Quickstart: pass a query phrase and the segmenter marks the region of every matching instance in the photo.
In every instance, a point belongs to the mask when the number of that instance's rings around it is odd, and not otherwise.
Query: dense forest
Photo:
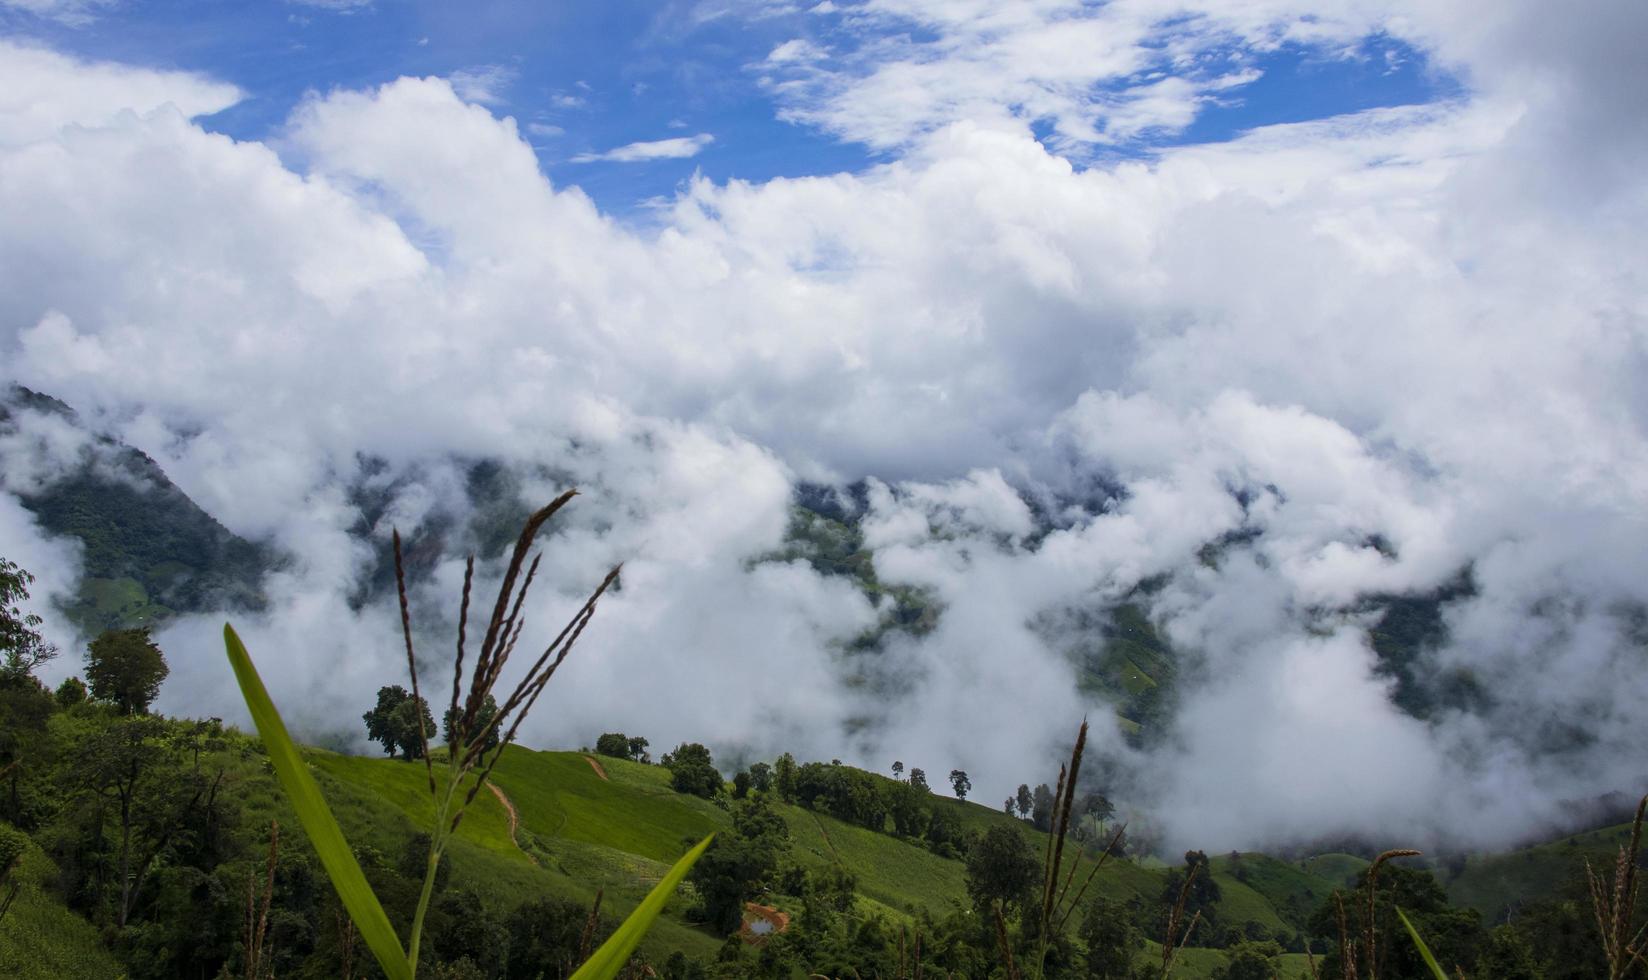
[[[567,977],[694,840],[717,835],[630,962],[627,974],[672,977],[1017,977],[1427,977],[1430,970],[1394,915],[1399,906],[1448,972],[1475,979],[1637,976],[1634,860],[1622,863],[1616,892],[1614,855],[1637,847],[1630,827],[1610,827],[1509,854],[1443,861],[1346,853],[1283,857],[1191,851],[1168,863],[1134,847],[1102,788],[1039,779],[996,807],[970,802],[968,774],[893,760],[886,775],[786,754],[724,774],[703,744],[681,744],[653,759],[645,736],[607,731],[576,753],[501,747],[491,784],[441,860],[419,960],[427,977]],[[294,817],[260,740],[210,719],[163,718],[148,710],[167,675],[166,657],[143,628],[105,631],[82,652],[82,672],[49,691],[34,675],[54,655],[19,605],[32,581],[26,570],[5,563],[0,701],[0,972],[8,976],[242,977],[379,975]],[[307,749],[304,755],[392,922],[403,929],[418,898],[432,810],[419,759],[424,743],[441,758],[452,746],[414,734],[436,728],[426,702],[392,682],[361,715],[366,732],[385,752],[378,760]]]

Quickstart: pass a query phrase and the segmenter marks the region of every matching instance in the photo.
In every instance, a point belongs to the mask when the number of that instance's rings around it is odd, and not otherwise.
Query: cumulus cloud
[[[1567,21],[1548,46],[1538,5],[1506,5],[1484,19],[1457,10],[1346,2],[1302,19],[1291,4],[1221,6],[1169,29],[1138,5],[943,5],[904,0],[847,7],[830,16],[921,25],[848,55],[823,38],[765,68],[791,114],[900,155],[859,173],[761,182],[694,180],[646,231],[618,225],[576,188],[552,186],[515,125],[435,77],[309,97],[292,113],[279,148],[229,140],[189,121],[236,94],[207,80],[0,46],[7,91],[61,92],[0,114],[0,344],[8,377],[56,395],[156,458],[185,490],[238,533],[272,540],[294,559],[269,580],[270,612],[239,624],[277,692],[312,732],[345,727],[397,669],[393,609],[349,602],[371,574],[388,521],[360,535],[362,485],[384,492],[403,532],[469,518],[468,464],[498,460],[523,506],[574,482],[587,490],[550,542],[533,627],[547,629],[617,560],[626,572],[527,738],[574,745],[615,728],[755,755],[778,751],[969,770],[982,799],[1035,779],[1084,711],[1170,842],[1242,848],[1331,830],[1443,841],[1459,827],[1501,841],[1560,817],[1566,802],[1632,786],[1628,763],[1647,732],[1641,660],[1648,443],[1645,183],[1633,159],[1645,129],[1609,72],[1641,72],[1629,44],[1639,4]],[[1258,130],[1234,141],[1085,169],[1034,137],[1027,122],[1050,119],[1070,141],[1171,126],[1230,71],[1194,67],[1217,44],[1350,44],[1377,27],[1397,31],[1471,84],[1459,100]],[[1092,618],[1151,581],[1150,613],[1181,654],[1181,713],[1161,745],[1134,750],[1078,691],[1071,653]],[[874,655],[853,647],[889,611],[842,580],[779,558],[795,483],[871,477],[861,524],[882,584],[919,590],[941,611],[930,632],[893,634]],[[1469,672],[1493,697],[1420,720],[1398,711],[1367,644],[1362,596],[1435,590],[1467,571],[1476,591],[1447,607],[1450,640],[1426,669]],[[234,716],[237,704],[215,644],[221,616],[177,621],[161,639],[177,665],[162,706]],[[425,609],[454,601],[466,539],[453,539],[417,599]],[[60,565],[6,497],[0,548]],[[1140,75],[1168,55],[1189,59],[1188,89]],[[440,615],[429,614],[429,651],[447,649]]]
[[[714,141],[714,136],[705,132],[693,136],[634,142],[599,153],[585,153],[574,156],[572,162],[641,162],[659,159],[676,159],[693,157]]]

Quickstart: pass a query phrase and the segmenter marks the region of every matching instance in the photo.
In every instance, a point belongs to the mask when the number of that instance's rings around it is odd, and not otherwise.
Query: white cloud
[[[695,157],[703,148],[714,142],[713,134],[701,133],[694,136],[635,142],[598,153],[584,153],[572,157],[572,162],[640,162],[661,159],[677,159]]]
[[[565,134],[565,130],[562,126],[538,122],[533,122],[526,125],[526,131],[533,135],[543,137],[557,137]]]
[[[222,111],[242,97],[237,88],[186,72],[160,72],[104,62],[89,63],[42,48],[0,39],[0,145],[15,145],[48,138],[67,125],[102,126],[114,123],[123,114],[146,114],[169,110],[190,118]]]
[[[530,616],[547,627],[612,560],[626,560],[625,590],[608,603],[529,737],[576,744],[612,727],[725,747],[968,768],[983,799],[1030,778],[1084,710],[1067,656],[1083,621],[1151,576],[1172,572],[1152,610],[1182,651],[1185,713],[1167,748],[1137,757],[1101,725],[1094,746],[1136,766],[1135,798],[1158,805],[1169,839],[1223,848],[1297,836],[1323,826],[1435,838],[1460,825],[1497,841],[1542,824],[1567,801],[1633,785],[1629,762],[1648,733],[1639,649],[1619,611],[1640,607],[1648,478],[1647,192],[1638,161],[1648,133],[1619,76],[1637,78],[1641,5],[1620,4],[1551,28],[1539,5],[1504,5],[1491,17],[1346,3],[1307,23],[1283,3],[1213,13],[1173,42],[1194,56],[1208,36],[1339,38],[1394,21],[1473,86],[1459,101],[1261,130],[1233,142],[1084,170],[1031,137],[1025,118],[1057,118],[1071,140],[1145,126],[1201,96],[1222,77],[1209,71],[1123,123],[1124,102],[1094,109],[1074,87],[1136,59],[1127,33],[1095,35],[1089,22],[1140,7],[888,3],[851,13],[927,25],[948,48],[888,48],[854,75],[797,81],[787,104],[861,136],[905,151],[864,173],[754,183],[694,181],[645,232],[616,224],[577,189],[551,186],[517,127],[431,78],[309,99],[284,134],[301,172],[267,147],[208,134],[185,117],[225,104],[234,90],[197,79],[4,48],[8,85],[50,96],[0,112],[0,348],[5,374],[65,399],[154,455],[189,493],[241,533],[273,537],[297,558],[271,585],[272,613],[245,625],[255,655],[290,657],[276,696],[322,719],[354,716],[396,661],[393,609],[343,601],[371,567],[347,492],[369,454],[401,480],[399,520],[466,508],[461,459],[499,457],[533,501],[569,481],[587,489],[548,551],[552,568]],[[779,546],[795,479],[879,475],[866,519],[881,582],[921,586],[946,608],[932,634],[895,640],[878,660],[844,652],[883,612],[841,580],[758,558]],[[1493,682],[1495,704],[1418,723],[1392,710],[1347,600],[1368,591],[1433,589],[1470,564],[1480,595],[1450,609],[1451,642],[1435,659]],[[208,616],[170,630],[168,702],[229,714],[235,705]],[[1552,754],[1535,740],[1562,719],[1592,719],[1585,742]],[[1210,566],[1197,558],[1206,542],[1243,527],[1262,534]],[[0,521],[0,550],[44,554],[37,531]],[[1033,534],[1017,487],[1052,509],[1053,529]],[[451,602],[458,566],[444,562],[427,599]],[[952,91],[960,62],[981,73]]]

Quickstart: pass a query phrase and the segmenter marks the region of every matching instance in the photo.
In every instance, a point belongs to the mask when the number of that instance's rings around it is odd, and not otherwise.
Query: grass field
[[[42,886],[56,874],[56,865],[32,843],[24,853],[16,874],[21,887],[17,898],[0,925],[0,976],[17,980],[55,980],[62,977],[117,978],[124,975],[119,964],[104,947],[96,927],[67,908]]]
[[[1506,911],[1523,896],[1535,895],[1550,896],[1559,894],[1582,875],[1585,861],[1611,875],[1614,861],[1619,848],[1629,840],[1630,824],[1622,824],[1499,855],[1472,857],[1459,875],[1447,883],[1448,896],[1456,903],[1477,909],[1489,923],[1503,921]]]

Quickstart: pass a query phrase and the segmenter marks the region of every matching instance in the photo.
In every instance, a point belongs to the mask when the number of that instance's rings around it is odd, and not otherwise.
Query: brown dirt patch
[[[512,802],[497,784],[488,781],[487,786],[507,812],[510,838],[517,848],[536,866],[538,862],[535,857],[520,847],[517,837],[517,831],[519,823],[518,812]]]
[[[608,777],[599,761],[592,756],[583,756],[598,776],[604,781],[608,780]]]
[[[744,919],[739,932],[741,939],[751,945],[761,945],[769,937],[783,932],[787,929],[790,919],[788,914],[775,908],[754,903],[746,903]],[[771,930],[765,933],[758,933],[752,928],[755,922],[763,920],[772,924]]]

